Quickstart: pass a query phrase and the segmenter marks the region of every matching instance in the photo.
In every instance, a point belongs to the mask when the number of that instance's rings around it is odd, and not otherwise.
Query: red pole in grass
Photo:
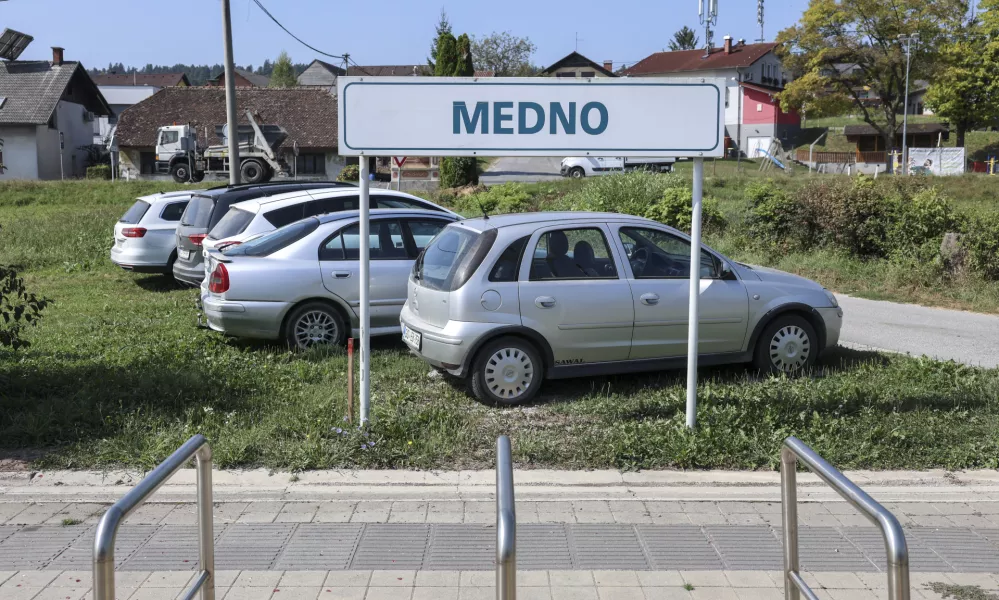
[[[354,339],[349,337],[347,345],[348,355],[348,407],[348,421],[351,425],[353,422],[353,367]]]

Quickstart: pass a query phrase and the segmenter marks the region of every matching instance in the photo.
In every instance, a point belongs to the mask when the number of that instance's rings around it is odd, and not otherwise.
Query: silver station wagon
[[[690,263],[690,237],[649,219],[619,214],[575,212],[503,215],[465,220],[451,224],[420,254],[408,281],[408,297],[400,315],[403,338],[413,352],[434,366],[470,381],[474,394],[483,401],[502,404],[525,402],[537,394],[542,380],[681,367],[686,362]],[[763,371],[793,373],[813,366],[823,349],[837,345],[843,316],[833,294],[815,282],[785,272],[740,264],[704,246],[700,261],[699,364],[751,363]]]
[[[202,303],[209,327],[233,336],[285,341],[290,347],[302,349],[318,344],[343,344],[350,333],[359,329],[359,211],[349,210],[300,220],[223,250],[211,249],[206,262],[208,285]],[[420,251],[443,229],[459,217],[440,211],[410,209],[371,209],[369,237],[370,257],[370,318],[372,335],[399,334],[399,312],[405,302],[407,278]]]

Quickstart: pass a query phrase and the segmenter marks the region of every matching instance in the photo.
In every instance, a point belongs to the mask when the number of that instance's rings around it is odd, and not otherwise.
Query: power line
[[[336,55],[327,53],[322,51],[307,43],[293,33],[272,15],[264,6],[260,0],[253,0],[256,5],[276,24],[289,35],[297,41],[308,48],[321,55],[339,60],[343,60],[345,55]]]

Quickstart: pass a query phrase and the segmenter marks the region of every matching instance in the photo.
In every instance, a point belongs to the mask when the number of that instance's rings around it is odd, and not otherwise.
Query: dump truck
[[[156,172],[160,174],[170,174],[177,183],[202,181],[206,175],[229,176],[230,165],[228,143],[228,126],[216,125],[215,135],[224,141],[222,145],[201,147],[198,141],[197,129],[190,124],[184,125],[175,124],[158,128],[156,150]],[[292,169],[278,153],[278,149],[287,137],[287,132],[279,125],[261,125],[251,111],[246,112],[250,124],[238,126],[240,179],[242,183],[258,183],[268,181],[274,177],[288,177]]]

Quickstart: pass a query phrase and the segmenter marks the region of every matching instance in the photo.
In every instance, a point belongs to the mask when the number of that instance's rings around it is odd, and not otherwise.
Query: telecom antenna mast
[[[710,52],[713,47],[713,27],[717,24],[718,10],[718,0],[699,0],[699,23],[705,26],[705,39],[706,45],[705,58],[710,57]],[[707,8],[705,11],[705,2],[707,2]]]
[[[760,42],[764,42],[766,41],[764,33],[764,0],[758,0],[758,8],[757,15],[758,23],[760,27],[760,38],[757,40]]]

